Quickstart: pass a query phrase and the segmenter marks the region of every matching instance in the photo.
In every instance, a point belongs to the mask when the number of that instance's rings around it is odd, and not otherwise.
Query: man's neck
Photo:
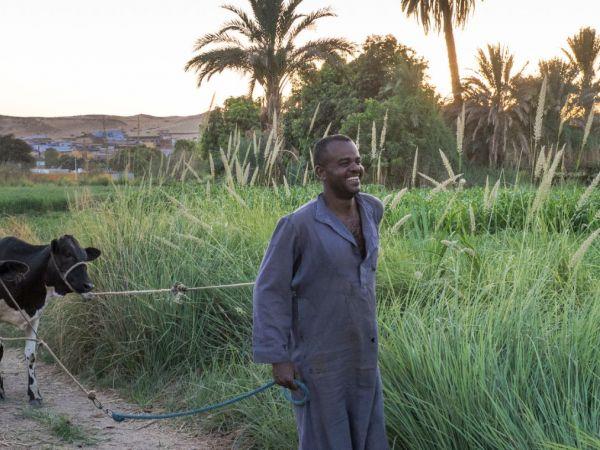
[[[322,192],[326,204],[328,208],[338,216],[347,216],[352,214],[357,208],[355,196],[348,198],[341,198],[336,196],[333,192],[326,190]]]

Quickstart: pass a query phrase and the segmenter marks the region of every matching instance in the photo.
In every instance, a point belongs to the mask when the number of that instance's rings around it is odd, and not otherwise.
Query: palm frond
[[[214,33],[209,33],[203,36],[196,41],[193,48],[194,51],[201,51],[205,47],[209,45],[220,44],[231,44],[235,45],[242,46],[241,41],[237,38],[229,34],[229,29],[224,28]]]
[[[186,63],[185,70],[193,70],[198,74],[197,81],[199,87],[204,80],[209,80],[215,74],[223,71],[229,69],[239,70],[245,72],[253,69],[249,63],[247,50],[237,47],[223,47],[198,54]]]
[[[336,15],[328,6],[327,8],[323,8],[302,16],[300,21],[292,28],[288,31],[286,35],[286,39],[288,43],[293,41],[300,33],[314,26],[316,21],[323,18],[330,17],[336,17]]]

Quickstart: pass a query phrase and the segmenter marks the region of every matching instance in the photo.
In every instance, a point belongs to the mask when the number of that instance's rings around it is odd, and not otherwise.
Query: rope
[[[80,266],[87,266],[87,262],[83,261],[78,262],[71,266],[66,272],[62,273],[55,259],[54,254],[51,249],[50,254],[51,260],[55,267],[61,279],[72,292],[77,292],[69,282],[67,279],[68,275],[76,268]]]
[[[14,306],[33,332],[37,339],[27,338],[0,338],[0,341],[5,340],[10,341],[20,339],[29,341],[33,341],[46,348],[49,353],[62,370],[72,379],[77,386],[86,396],[90,400],[91,400],[98,409],[104,409],[102,403],[97,400],[95,392],[92,390],[87,390],[77,379],[64,365],[60,359],[59,359],[46,342],[40,339],[37,331],[30,320],[20,307],[10,291],[2,279],[0,277],[0,283]],[[106,414],[110,415],[110,410],[105,410]]]
[[[0,283],[14,306],[33,332],[37,338],[0,338],[0,340],[13,341],[19,340],[34,341],[45,348],[60,367],[95,406],[117,422],[122,422],[127,419],[134,420],[154,420],[188,416],[210,411],[236,403],[265,391],[275,385],[275,381],[270,381],[255,389],[241,394],[221,402],[189,410],[162,414],[131,414],[116,412],[104,407],[93,390],[87,390],[65,366],[46,342],[40,339],[36,329],[16,301],[2,279],[0,277]],[[88,296],[145,294],[161,292],[170,292],[177,296],[184,292],[191,291],[248,286],[254,285],[254,282],[247,282],[233,284],[195,287],[189,288],[180,283],[176,283],[169,289],[103,292],[87,293]],[[294,399],[288,391],[282,388],[284,397],[294,405],[301,406],[309,401],[309,390],[303,382],[295,379],[295,383],[303,393],[303,398]],[[70,268],[67,273],[74,269],[77,265]],[[70,287],[64,276],[63,280]]]
[[[248,286],[253,286],[255,282],[247,282],[230,284],[216,285],[193,287],[188,287],[178,282],[170,288],[153,289],[139,290],[117,291],[91,292],[84,294],[85,297],[102,296],[133,295],[138,295],[158,293],[171,293],[175,295],[180,293],[205,290],[227,288],[243,287]]]
[[[194,415],[210,411],[230,405],[256,395],[270,388],[275,385],[275,381],[270,381],[255,389],[239,395],[218,403],[184,411],[160,414],[129,414],[112,411],[111,417],[117,422],[121,422],[127,419],[134,420],[151,420],[166,419]],[[294,380],[304,395],[301,399],[293,399],[289,393],[284,390],[284,395],[286,399],[299,406],[304,405],[309,399],[309,391],[305,384],[298,380]]]

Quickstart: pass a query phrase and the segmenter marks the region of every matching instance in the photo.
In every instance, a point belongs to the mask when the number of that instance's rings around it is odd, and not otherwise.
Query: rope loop
[[[294,382],[299,388],[300,391],[302,391],[303,397],[298,399],[294,398],[291,391],[283,387],[281,388],[283,393],[284,398],[290,402],[294,405],[298,406],[302,406],[306,404],[309,400],[309,392],[308,388],[302,381],[295,379]]]

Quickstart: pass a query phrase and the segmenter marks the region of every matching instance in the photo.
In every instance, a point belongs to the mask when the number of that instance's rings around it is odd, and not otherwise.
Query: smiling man
[[[254,290],[253,350],[255,362],[272,364],[273,376],[277,383],[293,390],[297,389],[293,379],[303,380],[310,392],[310,401],[303,406],[294,406],[301,450],[388,449],[384,422],[382,388],[377,361],[378,342],[376,316],[375,283],[378,249],[378,227],[383,215],[383,205],[375,197],[359,192],[364,171],[356,145],[347,136],[335,135],[320,140],[315,147],[315,170],[324,187],[319,197],[279,220],[261,265]]]

